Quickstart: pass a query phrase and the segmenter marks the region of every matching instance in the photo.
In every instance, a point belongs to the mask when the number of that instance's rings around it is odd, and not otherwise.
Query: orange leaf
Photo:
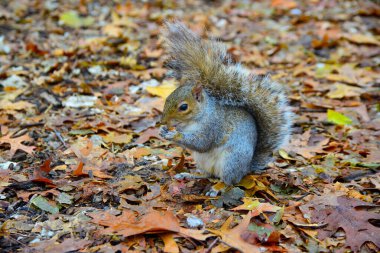
[[[233,216],[230,216],[227,220],[223,225],[220,230],[207,229],[211,232],[221,237],[221,240],[229,246],[239,250],[244,253],[257,253],[261,252],[259,247],[249,243],[242,239],[242,235],[247,231],[250,220],[252,216],[249,212],[243,219],[240,224],[230,230],[229,227],[233,220]]]
[[[8,133],[8,134],[0,138],[0,144],[5,143],[6,143],[10,144],[11,148],[9,152],[9,156],[11,157],[15,154],[17,150],[22,150],[29,154],[32,154],[35,147],[33,146],[27,146],[21,143],[27,141],[29,141],[28,142],[32,140],[28,135],[24,135],[19,137],[13,138],[10,137],[14,134],[12,133]]]
[[[136,141],[136,143],[141,144],[145,143],[146,142],[152,137],[157,138],[163,140],[161,136],[160,138],[159,132],[161,131],[157,128],[148,128],[148,129],[144,131]]]
[[[160,236],[163,241],[165,246],[164,247],[164,252],[177,253],[179,252],[179,248],[173,237],[174,237],[174,234],[172,233],[165,233],[161,235]]]
[[[272,0],[271,5],[272,7],[276,7],[286,9],[291,9],[297,7],[297,3],[295,1],[289,0]]]
[[[42,183],[52,187],[55,187],[55,185],[52,180],[44,176],[46,175],[43,174],[47,174],[51,169],[50,167],[51,159],[49,159],[45,161],[43,165],[38,168],[35,168],[33,174],[32,178],[30,180],[33,182],[38,183]]]
[[[83,171],[83,167],[84,165],[82,161],[81,160],[77,168],[77,169],[74,170],[73,173],[74,176],[88,176],[88,174],[84,172]]]
[[[50,167],[51,161],[51,159],[46,160],[43,164],[43,165],[40,166],[40,169],[45,172],[48,173],[50,172],[52,168]]]
[[[170,211],[160,212],[155,210],[151,210],[148,214],[144,215],[141,219],[137,219],[134,212],[128,210],[124,210],[121,216],[115,216],[107,212],[97,213],[92,213],[87,215],[93,218],[92,222],[103,226],[109,227],[102,232],[106,234],[113,233],[127,237],[129,236],[136,235],[148,232],[161,232],[166,231],[179,232],[180,230],[179,222],[176,216]]]

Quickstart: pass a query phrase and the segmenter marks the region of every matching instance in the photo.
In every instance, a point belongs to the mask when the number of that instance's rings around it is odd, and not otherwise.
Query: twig
[[[53,129],[54,132],[58,138],[62,143],[65,148],[67,148],[67,146],[61,134],[57,130]]]
[[[210,245],[205,252],[205,253],[209,253],[213,250],[212,249],[216,244],[219,240],[219,237],[217,237]]]
[[[42,126],[46,123],[44,122],[38,122],[36,123],[23,124],[19,126],[22,128],[27,128],[37,126]]]

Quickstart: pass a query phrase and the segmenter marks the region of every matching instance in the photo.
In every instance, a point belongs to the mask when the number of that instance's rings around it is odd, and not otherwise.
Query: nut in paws
[[[176,136],[178,132],[175,130],[169,130],[166,126],[162,126],[160,130],[160,136],[168,140],[172,140]]]

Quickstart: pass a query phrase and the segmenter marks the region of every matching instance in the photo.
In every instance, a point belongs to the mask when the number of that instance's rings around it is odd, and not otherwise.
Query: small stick
[[[54,132],[58,138],[62,143],[65,148],[67,148],[67,146],[61,134],[57,130],[53,129]]]
[[[213,250],[212,249],[216,244],[219,240],[219,237],[217,237],[210,245],[205,252],[205,253],[209,253]]]

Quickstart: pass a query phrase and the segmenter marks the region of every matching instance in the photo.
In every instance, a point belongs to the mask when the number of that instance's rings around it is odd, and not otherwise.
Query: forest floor
[[[299,1],[287,0],[253,1],[151,1],[123,4],[118,1],[38,1],[0,1],[0,252],[235,252],[379,252],[380,242],[380,175],[380,103],[380,7],[378,1]],[[195,165],[189,153],[158,136],[159,121],[165,98],[175,87],[177,81],[171,78],[165,64],[165,53],[161,36],[163,20],[179,19],[204,37],[217,38],[226,44],[234,59],[241,62],[255,74],[268,74],[284,86],[296,116],[290,143],[274,155],[275,159],[263,173],[248,175],[236,187],[227,187],[216,180],[175,180],[174,175],[180,172],[195,172]],[[221,193],[216,197],[205,196],[212,187]]]

